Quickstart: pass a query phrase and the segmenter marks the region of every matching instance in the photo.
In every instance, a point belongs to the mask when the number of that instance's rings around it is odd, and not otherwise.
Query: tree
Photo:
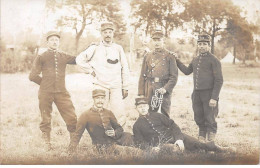
[[[134,0],[131,2],[132,12],[132,18],[136,18],[134,23],[135,29],[140,29],[144,28],[144,29],[146,36],[158,26],[162,28],[165,32],[165,36],[168,37],[170,33],[174,28],[179,26],[182,25],[182,21],[180,17],[180,12],[182,12],[181,8],[183,4],[181,0],[154,0],[150,1],[146,0]]]
[[[65,16],[60,17],[57,21],[57,27],[68,27],[74,30],[76,34],[75,41],[75,53],[77,53],[78,45],[79,45],[79,41],[85,30],[89,26],[101,21],[112,21],[116,23],[116,28],[120,31],[115,34],[115,37],[119,37],[125,33],[125,24],[123,23],[123,19],[118,6],[119,0],[97,0],[99,1],[93,0],[64,0],[59,3],[55,0],[56,3],[50,0],[48,0],[49,3],[45,4],[50,10],[55,12],[60,9],[68,11]]]
[[[214,55],[214,42],[216,37],[220,35],[220,31],[221,31],[225,30],[225,26],[228,20],[240,16],[240,12],[241,12],[240,8],[234,5],[231,0],[213,0],[215,1],[209,0],[189,0],[185,5],[185,12],[183,12],[181,17],[184,21],[189,22],[190,25],[193,25],[195,34],[196,33],[205,33],[211,36],[211,51]]]
[[[227,26],[226,31],[221,34],[222,35],[222,39],[219,41],[225,43],[227,47],[233,47],[233,54],[234,58],[233,60],[233,64],[235,64],[235,60],[237,56],[237,50],[239,49],[240,51],[243,55],[243,61],[245,64],[246,57],[246,53],[249,53],[246,51],[252,50],[253,48],[253,32],[255,32],[257,31],[257,27],[248,23],[245,19],[240,16],[239,17],[231,19],[227,21]]]

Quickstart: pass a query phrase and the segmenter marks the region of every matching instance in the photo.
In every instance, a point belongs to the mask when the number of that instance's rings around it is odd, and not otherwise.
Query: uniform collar
[[[48,48],[48,51],[53,53],[58,52],[58,49],[55,50],[55,49]]]
[[[210,53],[208,52],[203,53],[199,54],[199,56],[206,56]]]
[[[101,41],[101,44],[105,46],[106,47],[111,47],[113,45],[113,41],[109,44],[108,44],[103,41]]]
[[[156,49],[155,48],[154,53],[162,53],[164,49],[162,48],[158,48],[160,49]]]
[[[99,112],[103,111],[103,108],[98,108],[94,106],[93,105],[92,110],[95,112]]]

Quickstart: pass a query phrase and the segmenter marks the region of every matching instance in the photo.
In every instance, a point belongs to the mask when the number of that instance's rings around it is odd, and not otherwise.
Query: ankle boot
[[[207,139],[208,137],[208,141],[214,141],[215,140],[215,136],[216,134],[212,132],[208,132],[207,137],[208,135]]]

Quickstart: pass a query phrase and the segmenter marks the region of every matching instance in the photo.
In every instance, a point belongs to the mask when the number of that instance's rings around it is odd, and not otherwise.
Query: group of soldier
[[[138,94],[135,100],[136,110],[140,115],[133,126],[133,134],[124,131],[127,116],[125,108],[125,99],[128,95],[129,83],[129,68],[123,47],[113,42],[113,38],[115,29],[112,22],[101,23],[101,35],[102,39],[100,43],[93,43],[76,57],[67,54],[59,51],[60,34],[54,31],[48,32],[46,37],[48,50],[35,59],[32,70],[29,76],[30,80],[40,85],[38,94],[41,117],[40,129],[42,132],[42,137],[48,150],[52,150],[51,141],[51,115],[53,102],[55,103],[61,115],[65,122],[70,135],[70,143],[68,149],[69,152],[75,152],[83,133],[86,128],[92,140],[92,144],[98,149],[109,148],[116,145],[130,146],[142,149],[148,149],[159,150],[163,146],[181,151],[201,149],[209,151],[222,151],[225,149],[219,146],[214,143],[215,136],[217,131],[217,124],[215,120],[218,113],[218,103],[219,95],[223,80],[220,61],[213,55],[209,52],[210,46],[210,39],[208,35],[198,35],[198,47],[199,55],[195,57],[187,68],[177,57],[176,54],[164,48],[164,36],[162,31],[155,31],[152,35],[153,51],[148,53],[144,56],[138,85]],[[172,91],[177,82],[178,76],[178,67],[186,76],[193,72],[194,86],[194,90],[192,94],[192,103],[194,114],[194,119],[199,128],[198,139],[184,134],[175,122],[170,117],[170,112]],[[65,70],[67,64],[76,64],[82,68],[84,72],[93,76],[93,88],[92,95],[94,102],[92,107],[86,111],[82,113],[78,119],[75,113],[75,109],[65,85]],[[160,101],[155,102],[154,98],[160,99]],[[160,98],[153,95],[160,95]]]

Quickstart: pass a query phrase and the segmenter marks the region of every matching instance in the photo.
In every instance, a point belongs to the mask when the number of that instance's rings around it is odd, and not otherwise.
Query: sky
[[[45,9],[45,0],[1,0],[1,36],[7,33],[11,34],[14,36],[22,31],[26,31],[29,27],[33,33],[39,34],[43,34],[50,30],[55,29],[55,19],[56,19],[63,14],[59,13],[50,17],[46,17]],[[250,22],[255,23],[257,16],[256,10],[260,12],[260,0],[233,0],[234,4],[238,5],[249,12],[245,15]],[[121,6],[125,14],[126,19],[130,13],[130,0],[121,0]],[[174,34],[180,36],[183,34],[179,31]],[[98,30],[93,30],[94,34],[98,34]],[[258,22],[260,17],[258,12]]]

